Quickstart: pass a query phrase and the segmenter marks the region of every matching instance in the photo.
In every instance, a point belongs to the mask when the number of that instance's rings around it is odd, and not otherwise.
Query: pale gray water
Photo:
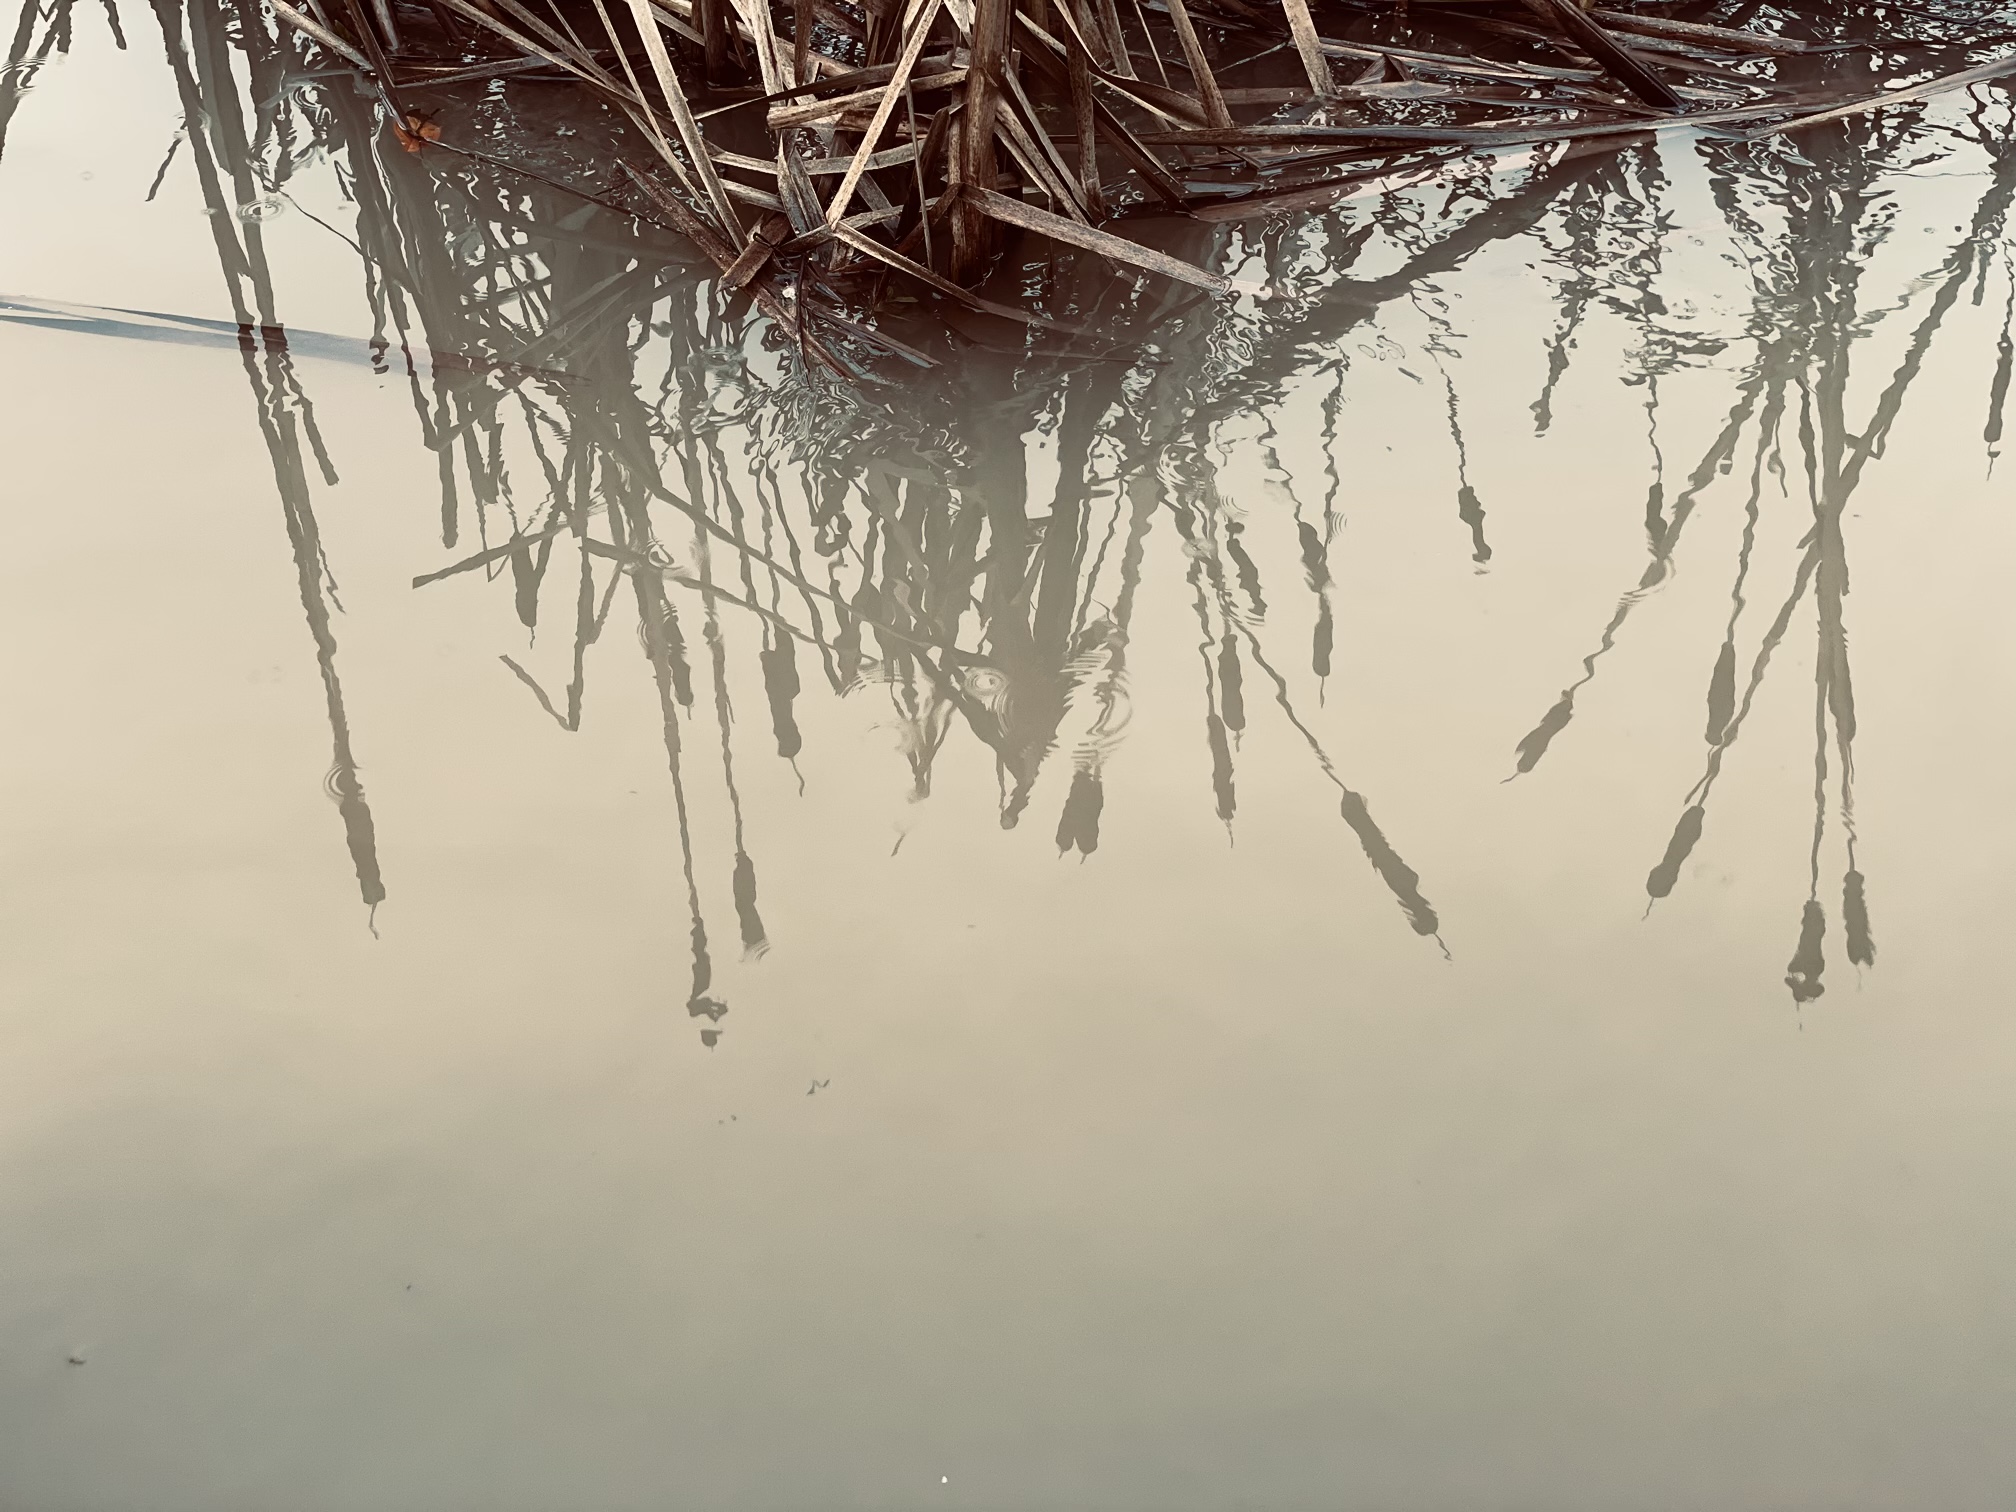
[[[74,49],[8,98],[0,183],[0,414],[6,471],[0,909],[0,1508],[2003,1508],[2016,1490],[2011,958],[2012,488],[1995,421],[2008,373],[2015,154],[2006,92],[1746,156],[1699,141],[1569,165],[1510,161],[1440,222],[1440,190],[1224,230],[1187,248],[1292,290],[1227,308],[1088,271],[1068,290],[1097,332],[1029,358],[912,332],[944,365],[857,398],[808,396],[740,309],[689,278],[679,243],[520,179],[356,144],[365,104],[306,88],[293,129],[234,159],[228,98],[272,99],[271,80],[188,77],[219,172],[210,201],[187,142],[144,198],[184,111],[155,12],[126,14],[127,52],[81,10]]]

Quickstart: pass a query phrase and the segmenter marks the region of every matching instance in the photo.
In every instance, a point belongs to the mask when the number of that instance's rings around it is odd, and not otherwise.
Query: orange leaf
[[[403,125],[395,124],[395,134],[404,150],[410,153],[418,153],[425,142],[438,140],[441,134],[440,127],[430,118],[417,114],[408,114]]]

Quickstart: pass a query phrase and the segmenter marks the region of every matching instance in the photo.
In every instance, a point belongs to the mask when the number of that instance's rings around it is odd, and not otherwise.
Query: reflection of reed
[[[25,96],[51,58],[70,51],[75,0],[54,0],[46,5],[40,0],[23,0],[0,72],[0,154],[4,154],[9,128]],[[115,6],[107,0],[106,10],[116,45],[124,50],[126,43]]]
[[[1727,422],[1651,543],[1652,559],[1641,582],[1620,603],[1579,679],[1518,747],[1518,771],[1531,771],[1572,718],[1575,693],[1590,681],[1632,610],[1666,579],[1676,541],[1703,488],[1733,461],[1744,430],[1754,421],[1757,431],[1728,621],[1708,679],[1705,768],[1646,887],[1652,901],[1669,896],[1704,831],[1711,792],[1796,611],[1810,590],[1817,620],[1814,780],[1809,886],[1786,979],[1796,1003],[1812,1001],[1824,992],[1826,912],[1820,896],[1830,783],[1836,785],[1845,842],[1842,912],[1848,958],[1857,967],[1874,963],[1865,878],[1857,867],[1853,812],[1855,710],[1844,609],[1849,577],[1843,519],[1867,461],[1879,454],[1937,332],[1965,287],[1985,281],[1995,249],[2003,245],[2016,188],[2016,153],[2007,112],[1980,105],[1971,116],[1969,138],[1990,160],[1991,172],[1966,234],[1934,271],[1911,286],[1932,295],[1865,428],[1851,430],[1846,414],[1851,348],[1872,323],[1858,311],[1858,284],[1869,252],[1881,239],[1879,178],[1919,145],[1920,132],[1908,123],[1864,122],[1806,140],[1798,153],[1775,147],[1745,158],[1710,150],[1717,200],[1746,251],[1756,280],[1751,332],[1756,346]],[[1805,479],[1812,519],[1789,591],[1763,634],[1739,699],[1737,653],[1767,468],[1784,480],[1788,453]],[[1991,398],[1988,439],[1995,437],[2000,394]],[[1766,232],[1762,208],[1776,210],[1780,229]]]
[[[705,291],[671,290],[607,217],[585,222],[538,184],[509,189],[474,166],[425,175],[412,160],[374,160],[352,151],[360,163],[358,240],[374,263],[374,296],[429,348],[482,355],[464,371],[430,362],[425,434],[443,458],[443,518],[475,531],[482,548],[442,572],[511,569],[522,622],[536,627],[540,585],[572,543],[575,655],[565,710],[524,666],[509,666],[562,729],[579,727],[584,657],[608,610],[597,561],[635,578],[682,814],[692,773],[678,734],[694,703],[685,596],[694,597],[710,672],[722,792],[736,836],[732,894],[748,952],[768,945],[740,820],[729,669],[735,623],[750,624],[776,754],[795,763],[804,744],[795,711],[803,671],[816,666],[836,692],[886,697],[915,799],[929,797],[935,760],[956,728],[988,748],[1000,773],[1002,826],[1019,824],[1055,754],[1068,751],[1069,779],[1055,813],[1059,851],[1094,854],[1108,795],[1107,761],[1128,720],[1127,657],[1151,530],[1165,513],[1184,546],[1200,627],[1213,805],[1229,825],[1237,814],[1232,763],[1248,720],[1247,668],[1259,670],[1340,796],[1341,816],[1417,930],[1438,928],[1415,876],[1296,712],[1291,690],[1265,654],[1268,596],[1239,511],[1220,495],[1207,454],[1215,426],[1250,403],[1254,373],[1226,360],[1260,333],[1234,330],[1211,308],[1103,288],[1089,297],[1119,329],[1153,325],[1167,362],[967,361],[956,389],[913,395],[889,410],[808,394],[752,341],[752,327]],[[1301,521],[1299,555],[1320,608],[1315,671],[1328,674],[1331,586],[1325,559],[1340,522],[1334,489],[1320,525]],[[688,819],[681,817],[696,965],[691,1003],[712,1014],[702,893]],[[1045,511],[1034,512],[1025,464],[1029,435],[1053,432],[1058,479]],[[434,254],[406,244],[425,227],[431,244],[504,249],[456,278],[426,276]],[[1366,298],[1348,292],[1325,317],[1342,332],[1410,285],[1398,276]],[[548,504],[517,508],[510,467],[529,450],[539,457]],[[650,534],[659,512],[686,515],[691,547]],[[503,191],[514,201],[511,235],[477,230]],[[600,245],[571,242],[561,223],[593,225]],[[1286,360],[1265,381],[1281,392],[1296,374]],[[1491,240],[1466,226],[1458,234],[1469,251]],[[1420,255],[1459,261],[1437,243]]]
[[[238,329],[238,344],[273,473],[324,693],[334,758],[324,786],[337,804],[362,900],[373,912],[386,895],[377,854],[373,817],[358,774],[336,655],[332,609],[340,610],[313,509],[307,459],[312,454],[325,481],[334,484],[335,475],[291,361],[274,302],[273,285],[255,207],[264,204],[225,33],[225,17],[201,3],[184,12],[178,0],[155,0],[153,5],[184,112],[185,131]],[[257,99],[280,84],[282,59],[248,5],[235,13],[241,36],[255,39],[241,51]]]
[[[722,1032],[705,905],[725,881],[745,956],[768,949],[734,741],[739,657],[747,656],[776,758],[799,764],[805,683],[887,701],[913,799],[925,800],[948,741],[977,740],[996,764],[1004,829],[1051,795],[1059,854],[1099,851],[1114,752],[1128,724],[1136,616],[1158,526],[1178,544],[1194,630],[1204,770],[1198,796],[1229,829],[1239,822],[1239,766],[1270,703],[1338,794],[1339,817],[1414,931],[1436,937],[1441,923],[1415,872],[1311,727],[1275,640],[1288,596],[1261,564],[1294,561],[1309,599],[1308,669],[1320,700],[1336,654],[1335,574],[1350,485],[1339,436],[1349,335],[1400,299],[1429,327],[1456,488],[1450,541],[1482,567],[1492,556],[1466,441],[1456,331],[1425,284],[1508,238],[1533,237],[1558,275],[1559,314],[1533,416],[1544,431],[1581,331],[1601,313],[1625,322],[1648,416],[1656,421],[1661,377],[1718,351],[1660,305],[1667,186],[1654,153],[1533,157],[1432,216],[1397,196],[1368,224],[1327,216],[1257,226],[1245,249],[1280,299],[1235,307],[1117,281],[1085,258],[1059,257],[1039,273],[1042,309],[1087,337],[1037,329],[1004,354],[984,330],[916,390],[817,392],[788,341],[737,297],[689,278],[680,242],[544,179],[491,169],[477,123],[463,157],[374,150],[369,102],[300,84],[294,34],[269,31],[251,4],[155,0],[273,466],[327,697],[336,761],[330,777],[366,903],[384,896],[335,668],[334,596],[311,506],[309,459],[333,479],[281,333],[257,214],[313,153],[342,162],[380,367],[403,372],[422,442],[436,457],[445,563],[415,585],[475,571],[504,582],[529,640],[559,609],[570,645],[564,674],[502,657],[538,709],[570,733],[587,717],[589,662],[622,596],[651,671],[677,820],[691,962],[680,996],[712,1044]],[[1863,877],[1854,864],[1844,508],[1893,420],[1942,317],[2002,241],[2016,170],[2006,125],[1977,114],[1973,134],[1997,166],[1970,233],[1933,277],[1929,308],[1867,431],[1847,430],[1843,397],[1876,178],[1920,148],[1918,128],[1892,117],[1806,135],[1799,150],[1703,145],[1714,194],[1755,273],[1749,344],[1722,428],[1670,500],[1656,468],[1645,506],[1649,560],[1571,685],[1517,749],[1519,773],[1542,761],[1633,612],[1663,584],[1698,500],[1754,437],[1743,537],[1708,693],[1706,764],[1647,890],[1664,898],[1703,835],[1712,792],[1773,658],[1810,593],[1820,620],[1813,878],[1789,975],[1797,998],[1817,997],[1825,965],[1820,870],[1827,793],[1838,782],[1848,852],[1842,911],[1851,962],[1874,960]],[[1783,597],[1740,677],[1766,478],[1803,457],[1814,520]],[[1271,424],[1297,392],[1315,397],[1324,442],[1321,486],[1299,488],[1279,459]],[[1264,510],[1228,493],[1213,459],[1232,428],[1260,416]],[[695,841],[692,807],[717,787],[732,829],[732,855],[711,861]],[[1179,228],[1184,254],[1206,262],[1230,245],[1222,224]],[[1046,438],[1058,475],[1047,502],[1031,499],[1031,438]],[[2010,358],[2005,335],[1987,429],[1996,444]],[[944,333],[909,333],[941,358],[955,355]],[[1391,271],[1356,274],[1375,248]]]

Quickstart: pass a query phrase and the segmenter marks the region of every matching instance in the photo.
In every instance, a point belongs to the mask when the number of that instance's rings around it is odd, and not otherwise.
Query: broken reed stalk
[[[345,0],[339,5],[270,0],[277,17],[371,80],[409,152],[441,136],[430,116],[406,113],[401,92],[533,70],[558,73],[612,106],[637,127],[658,161],[615,164],[642,214],[677,228],[770,316],[810,362],[842,374],[854,369],[811,325],[902,356],[907,350],[840,311],[851,278],[879,290],[893,273],[979,309],[1016,313],[973,294],[1013,234],[1029,233],[1222,295],[1255,289],[1106,229],[1114,217],[1161,213],[1213,222],[1318,205],[1402,168],[1417,176],[1439,160],[1548,142],[1633,141],[1660,127],[1750,125],[1749,138],[1838,118],[2016,72],[2013,56],[1878,94],[1861,82],[1826,85],[1811,42],[1762,31],[1597,8],[1571,0],[1331,0],[1325,35],[1308,0],[1097,0],[426,0],[444,26],[430,33],[417,6],[396,26],[392,0]],[[1278,53],[1262,88],[1240,83]],[[767,132],[767,154],[736,150]],[[1357,76],[1340,84],[1331,63],[1346,61]],[[428,55],[430,37],[461,56]],[[709,91],[696,112],[689,89]]]

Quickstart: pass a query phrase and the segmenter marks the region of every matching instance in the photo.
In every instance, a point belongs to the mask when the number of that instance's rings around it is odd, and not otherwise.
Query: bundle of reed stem
[[[1450,158],[1563,144],[1572,152],[1633,143],[1672,125],[1748,136],[1789,130],[2015,73],[2016,54],[1938,73],[1951,54],[1920,61],[1906,86],[1872,89],[1869,69],[1829,70],[1830,57],[1871,44],[1825,40],[1821,5],[1806,35],[1671,18],[1644,4],[1592,9],[1579,0],[1327,0],[1321,29],[1309,0],[587,0],[426,0],[401,16],[393,0],[268,0],[277,15],[367,76],[405,147],[423,151],[440,133],[413,97],[441,85],[514,74],[566,79],[622,113],[646,147],[610,167],[641,212],[677,228],[819,365],[841,369],[794,296],[806,271],[833,288],[864,275],[878,291],[895,274],[996,314],[1034,318],[974,292],[1015,233],[1028,233],[1226,296],[1242,291],[1237,279],[1160,251],[1128,232],[1157,215],[1220,220],[1310,206],[1405,168],[1428,175]],[[843,320],[843,331],[900,351],[893,339]]]

